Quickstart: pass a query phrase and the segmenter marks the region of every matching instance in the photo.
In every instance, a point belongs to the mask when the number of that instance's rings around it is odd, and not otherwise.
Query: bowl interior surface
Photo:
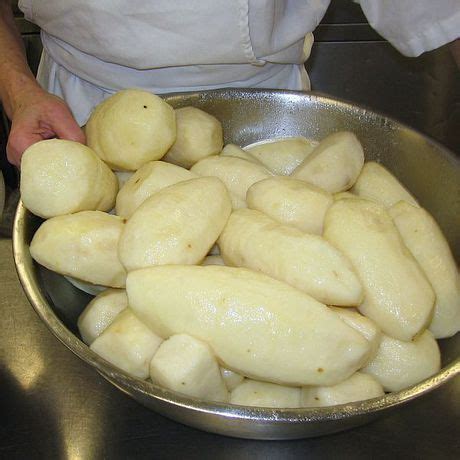
[[[366,161],[373,160],[381,163],[394,173],[417,199],[438,221],[449,242],[457,263],[460,259],[460,241],[458,234],[460,219],[460,162],[458,157],[435,142],[396,121],[361,107],[318,94],[270,90],[248,90],[231,89],[166,95],[165,99],[176,108],[191,105],[202,109],[216,116],[223,124],[225,143],[234,143],[243,146],[265,139],[301,135],[318,140],[335,131],[349,130],[355,133],[364,147]],[[14,254],[18,273],[26,294],[39,315],[58,339],[120,389],[148,407],[176,420],[205,430],[227,435],[258,439],[289,439],[327,434],[362,424],[391,409],[433,389],[460,372],[460,335],[439,341],[442,353],[442,369],[440,373],[406,390],[367,401],[328,408],[306,409],[284,409],[250,408],[204,402],[164,390],[155,385],[132,378],[97,356],[80,340],[76,323],[80,313],[92,297],[78,289],[63,277],[44,268],[32,261],[29,251],[29,244],[41,220],[30,213],[20,204],[16,216],[13,235]]]

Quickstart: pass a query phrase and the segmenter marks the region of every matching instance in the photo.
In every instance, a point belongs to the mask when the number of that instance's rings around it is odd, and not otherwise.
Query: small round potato
[[[228,391],[222,376],[215,356],[210,348],[206,343],[186,334],[177,334],[170,337],[162,343],[150,363],[150,374],[152,381],[168,389],[182,393],[186,395],[211,401],[228,402]]]
[[[359,175],[364,163],[364,154],[362,146],[356,136],[352,132],[344,131],[331,134],[323,139],[313,151],[292,173],[292,177],[302,180],[317,186],[331,193],[335,193],[347,190],[352,187]]]
[[[149,376],[149,365],[154,355],[163,341],[160,337],[155,334],[141,321],[136,316],[130,308],[126,308],[119,313],[111,324],[91,343],[90,348],[96,353],[107,361],[134,377],[145,379]]]
[[[27,209],[40,217],[47,218],[88,210],[108,211],[113,207],[118,187],[117,179],[115,175],[104,162],[100,160],[93,150],[84,145],[71,141],[58,139],[42,140],[30,146],[24,153],[21,163],[21,182],[20,187],[22,200]]]
[[[118,92],[104,101],[94,110],[89,119],[85,130],[88,144],[112,169],[134,171],[147,162],[161,158],[175,141],[176,135],[176,125],[174,109],[158,96],[146,91],[134,89],[129,89]]]
[[[165,156],[164,160],[185,168],[189,168],[203,158],[220,153],[223,146],[223,135],[221,123],[213,116],[195,107],[184,107],[176,110],[177,133],[177,137],[175,142]]]

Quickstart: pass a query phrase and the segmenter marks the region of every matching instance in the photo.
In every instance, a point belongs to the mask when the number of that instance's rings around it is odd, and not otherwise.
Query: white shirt
[[[157,93],[228,87],[255,87],[293,89],[310,89],[304,66],[313,42],[312,32],[321,20],[331,0],[78,0],[19,0],[19,6],[28,20],[40,26],[44,51],[37,78],[45,88],[66,99],[80,125],[85,123],[92,108],[106,97],[119,89],[131,87],[141,88]],[[414,56],[456,39],[460,34],[460,0],[361,0],[361,5],[372,26],[404,54]]]

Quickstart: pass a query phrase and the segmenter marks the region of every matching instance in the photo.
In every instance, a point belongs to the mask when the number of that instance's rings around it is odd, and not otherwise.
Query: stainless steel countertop
[[[11,239],[0,239],[0,409],[2,416],[0,432],[0,458],[66,458],[70,459],[113,458],[169,458],[173,456],[192,458],[312,458],[340,457],[345,458],[393,457],[446,459],[458,457],[460,449],[460,379],[449,382],[442,388],[368,425],[349,431],[320,438],[292,441],[271,442],[239,440],[206,433],[173,422],[144,408],[112,386],[58,342],[40,321],[23,293],[16,275],[11,248]]]

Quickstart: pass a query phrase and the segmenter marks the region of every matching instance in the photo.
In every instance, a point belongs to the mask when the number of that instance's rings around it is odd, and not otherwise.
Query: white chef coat
[[[135,87],[158,93],[227,87],[247,87],[276,88],[300,90],[310,88],[304,66],[313,42],[312,32],[321,20],[331,0],[78,0],[19,0],[19,6],[28,20],[40,26],[44,50],[39,69],[38,80],[49,91],[62,97],[67,101],[79,123],[85,123],[93,107],[114,92],[122,88]],[[407,55],[417,55],[453,40],[460,35],[460,0],[360,0],[361,5],[372,26],[402,52]]]

